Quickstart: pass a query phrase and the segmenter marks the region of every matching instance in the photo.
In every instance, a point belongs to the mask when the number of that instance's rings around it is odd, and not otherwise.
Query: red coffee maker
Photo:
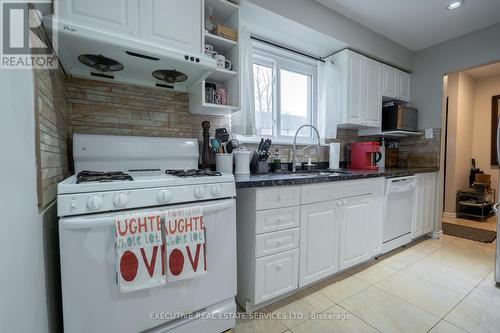
[[[354,143],[349,146],[348,151],[348,169],[369,170],[377,170],[378,168],[376,164],[379,162],[382,157],[380,150],[380,142],[362,142],[360,143]]]

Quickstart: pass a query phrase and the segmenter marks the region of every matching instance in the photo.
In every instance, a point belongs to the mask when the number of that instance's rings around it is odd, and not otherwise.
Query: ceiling
[[[326,57],[337,51],[344,49],[347,45],[327,35],[307,27],[249,2],[246,1],[242,3],[241,12],[243,24],[246,25],[251,34],[281,45],[291,47],[294,49],[316,57]]]
[[[381,34],[394,41],[415,51],[431,46],[476,30],[500,22],[500,0],[465,0],[465,4],[461,7],[452,11],[445,9],[453,0],[319,0],[314,0],[363,25],[368,28]]]
[[[491,64],[482,66],[466,70],[464,72],[476,79],[479,79],[497,75],[500,75],[500,62],[499,62]]]

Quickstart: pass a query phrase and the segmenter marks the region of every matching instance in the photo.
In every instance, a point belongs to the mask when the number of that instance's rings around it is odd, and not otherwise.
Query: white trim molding
[[[443,211],[442,217],[445,218],[456,218],[456,213],[444,212]]]
[[[434,239],[442,239],[443,235],[444,235],[442,230],[440,231],[433,231],[431,235],[431,238]]]

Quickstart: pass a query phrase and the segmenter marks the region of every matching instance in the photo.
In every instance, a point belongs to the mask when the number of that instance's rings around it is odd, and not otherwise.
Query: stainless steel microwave
[[[394,104],[396,105],[387,106],[383,107],[382,112],[382,132],[395,131],[410,131],[414,132],[418,130],[418,110],[415,108],[413,108],[402,105]]]

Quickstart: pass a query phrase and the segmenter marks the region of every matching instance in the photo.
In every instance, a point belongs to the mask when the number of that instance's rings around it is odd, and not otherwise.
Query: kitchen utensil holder
[[[267,174],[269,171],[269,165],[267,161],[267,160],[263,161],[258,161],[257,166],[256,173],[259,174]]]
[[[261,156],[256,150],[253,154],[250,164],[250,167],[251,173],[256,174],[265,174],[269,172],[269,167],[267,159],[265,160],[260,160],[260,156]]]
[[[247,150],[234,150],[233,153],[235,161],[235,169],[234,174],[237,175],[249,175],[250,173],[250,162],[251,152]]]
[[[216,154],[216,170],[221,173],[233,174],[233,155],[231,154]]]

